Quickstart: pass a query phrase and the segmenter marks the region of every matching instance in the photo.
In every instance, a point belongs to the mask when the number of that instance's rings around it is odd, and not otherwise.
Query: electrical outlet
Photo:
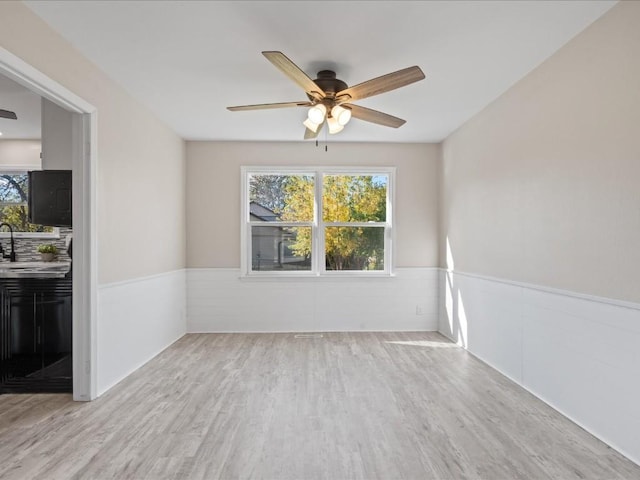
[[[425,313],[425,308],[423,304],[419,304],[417,305],[416,306],[416,315],[424,315]]]

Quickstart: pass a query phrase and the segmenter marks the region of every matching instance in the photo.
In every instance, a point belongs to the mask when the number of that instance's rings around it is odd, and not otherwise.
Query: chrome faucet
[[[2,256],[2,258],[6,258],[10,259],[10,262],[16,262],[15,244],[14,243],[13,229],[11,225],[7,223],[3,222],[1,223],[0,224],[0,229],[1,229],[3,225],[8,227],[10,231],[10,237],[11,251],[9,255],[5,254],[1,244],[0,245],[0,253]]]

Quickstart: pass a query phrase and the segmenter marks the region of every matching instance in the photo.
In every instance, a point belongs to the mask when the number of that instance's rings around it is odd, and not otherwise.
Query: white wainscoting
[[[103,393],[131,373],[143,365],[186,333],[186,270],[178,270],[157,275],[104,285],[98,288],[98,336],[97,375],[98,395]]]
[[[440,332],[513,380],[581,426],[635,462],[640,463],[640,333],[640,305],[457,272],[441,271]]]
[[[438,331],[438,292],[439,268],[399,268],[394,277],[378,278],[367,277],[317,278],[240,279],[240,269],[224,269],[205,268],[201,269],[189,269],[187,275],[187,332],[305,332],[350,331]]]

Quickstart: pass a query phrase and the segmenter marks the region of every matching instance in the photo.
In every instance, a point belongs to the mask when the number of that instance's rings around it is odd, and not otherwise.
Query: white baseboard
[[[640,305],[595,297],[476,275],[440,270],[440,332],[465,348],[474,355],[510,378],[572,420],[635,462],[640,463],[640,352]]]
[[[98,290],[98,351],[97,390],[99,396],[134,371],[143,365],[186,333],[186,270],[178,270],[157,275],[100,286]]]
[[[398,268],[395,277],[381,278],[324,278],[284,279],[276,281],[256,281],[240,279],[240,269],[189,269],[187,275],[187,332],[292,332],[347,331],[438,331],[438,288],[439,268]],[[417,306],[422,313],[417,314]]]

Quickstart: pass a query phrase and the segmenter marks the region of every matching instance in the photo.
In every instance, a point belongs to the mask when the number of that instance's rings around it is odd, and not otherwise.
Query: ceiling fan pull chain
[[[328,152],[328,131],[327,133],[328,128],[325,128],[324,132],[325,140],[325,152]]]

